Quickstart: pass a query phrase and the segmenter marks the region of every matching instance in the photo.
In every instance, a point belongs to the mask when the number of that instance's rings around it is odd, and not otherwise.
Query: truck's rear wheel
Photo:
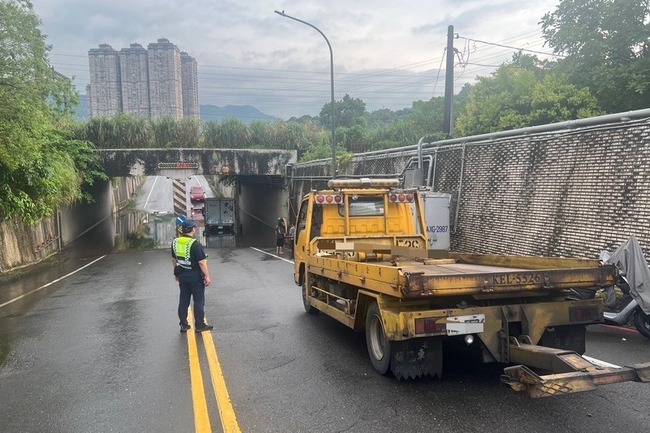
[[[368,308],[366,316],[365,329],[367,348],[368,352],[373,368],[381,374],[386,374],[389,369],[391,357],[391,343],[387,338],[384,330],[383,323],[379,314],[379,310],[376,302],[372,302]]]
[[[318,313],[318,310],[308,303],[307,296],[308,296],[307,289],[308,286],[306,281],[303,281],[302,286],[302,296],[303,304],[305,311],[309,314],[314,314]]]

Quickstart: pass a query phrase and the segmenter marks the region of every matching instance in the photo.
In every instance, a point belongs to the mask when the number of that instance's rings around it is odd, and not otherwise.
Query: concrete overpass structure
[[[107,174],[112,177],[145,176],[160,175],[161,165],[172,168],[170,165],[184,163],[195,175],[214,176],[224,176],[231,175],[243,177],[256,176],[284,176],[286,166],[297,162],[297,151],[241,149],[219,149],[187,148],[185,149],[102,149],[98,150]]]
[[[234,198],[237,204],[239,227],[239,243],[255,242],[259,245],[274,244],[273,230],[278,217],[289,217],[289,195],[286,180],[286,167],[297,162],[297,152],[280,150],[232,149],[176,148],[178,149],[106,149],[98,150],[106,173],[112,178],[121,177],[161,176],[180,180],[199,175],[206,177],[217,197]],[[174,187],[183,189],[180,194],[185,194],[184,183],[176,182]]]

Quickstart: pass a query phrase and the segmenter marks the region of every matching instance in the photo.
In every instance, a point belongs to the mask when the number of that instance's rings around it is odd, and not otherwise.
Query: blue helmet
[[[196,222],[192,219],[187,219],[182,223],[181,227],[182,233],[186,234],[191,232],[197,226]]]

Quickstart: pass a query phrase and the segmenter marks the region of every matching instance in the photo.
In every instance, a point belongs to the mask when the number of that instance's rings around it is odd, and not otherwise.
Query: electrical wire
[[[276,111],[283,111],[315,104],[314,100],[322,99],[323,104],[329,99],[323,89],[329,89],[330,83],[329,71],[313,71],[214,65],[199,65],[198,77],[201,95],[203,100],[220,101],[219,105],[252,105],[261,110],[267,106]],[[335,87],[339,95],[346,94],[362,99],[367,105],[378,106],[390,105],[406,100],[418,100],[428,93],[432,99],[437,96],[439,84],[444,81],[441,74],[446,53],[445,47],[440,57],[421,61],[384,70],[357,73],[335,72]],[[455,35],[464,41],[462,49],[456,52],[456,65],[460,70],[455,71],[454,89],[458,90],[478,76],[488,74],[503,63],[504,55],[514,50],[561,58],[557,55],[539,50],[511,45],[511,41],[538,35],[538,31],[514,36],[499,42],[492,42]],[[87,63],[75,62],[71,59],[87,59],[87,56],[56,52],[49,55],[54,59],[64,58],[61,62],[52,62],[56,67],[75,77],[75,84],[84,90],[89,81]],[[423,69],[420,73],[411,70]],[[432,66],[439,62],[437,69]],[[426,88],[432,89],[426,93]]]

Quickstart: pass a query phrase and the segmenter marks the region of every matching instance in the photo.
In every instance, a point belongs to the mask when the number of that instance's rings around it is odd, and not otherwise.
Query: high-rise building
[[[183,114],[185,118],[199,118],[200,116],[198,89],[198,80],[197,63],[195,59],[185,52],[181,52],[182,78],[182,88],[183,110]]]
[[[90,117],[112,116],[120,112],[136,116],[145,116],[155,118],[169,117],[180,119],[184,117],[199,118],[197,65],[195,60],[168,40],[161,38],[155,43],[150,43],[146,50],[139,44],[131,44],[129,48],[123,48],[118,52],[107,44],[100,44],[99,48],[89,49],[90,83],[86,90],[89,98]]]
[[[173,44],[166,39],[162,38],[155,43],[148,44],[148,60],[150,103],[152,118],[170,117],[177,119],[183,118],[183,107],[180,51],[177,46]]]
[[[89,101],[90,113],[90,117],[107,117],[112,116],[120,112],[122,107],[121,94],[121,85],[119,59],[118,52],[107,44],[100,44],[98,48],[94,48],[89,51],[90,83]]]
[[[139,44],[134,43],[128,48],[122,48],[119,53],[121,78],[122,112],[135,116],[150,116],[150,103],[149,90],[148,67],[148,52]]]

